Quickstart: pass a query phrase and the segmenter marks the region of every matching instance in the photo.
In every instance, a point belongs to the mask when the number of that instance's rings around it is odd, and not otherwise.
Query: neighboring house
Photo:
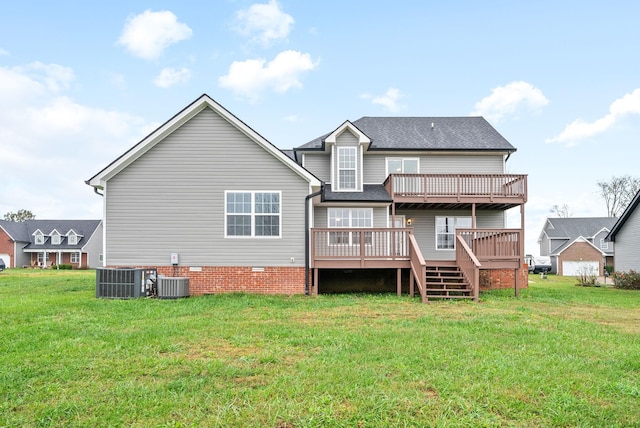
[[[605,266],[610,266],[614,264],[614,244],[605,239],[616,221],[614,217],[593,217],[577,218],[569,217],[567,218],[547,218],[539,237],[538,242],[541,256],[549,256],[552,264],[552,273],[565,276],[576,276],[586,272],[593,272],[599,275],[603,275]]]
[[[348,121],[329,134],[288,152],[280,150],[205,94],[86,182],[104,196],[105,267],[156,267],[161,275],[189,277],[192,294],[240,291],[290,294],[323,291],[323,284],[337,272],[392,272],[394,286],[413,289],[416,284],[424,301],[430,285],[441,290],[440,295],[476,297],[481,280],[486,286],[526,286],[522,228],[506,229],[506,210],[519,206],[523,226],[527,187],[525,175],[505,174],[505,162],[516,149],[481,117],[439,118],[363,118],[352,123]],[[456,285],[445,286],[447,276],[455,277]],[[171,254],[177,254],[178,264],[171,265]]]
[[[640,190],[634,197],[630,203],[614,225],[606,238],[615,246],[615,263],[614,267],[616,272],[640,271],[640,247],[637,242],[640,242],[640,213],[637,209],[640,202]]]
[[[102,265],[101,257],[103,250],[103,236],[101,220],[27,220],[23,222],[16,222],[0,220],[0,256],[8,267],[49,267],[61,264],[70,264],[74,268],[94,268]]]

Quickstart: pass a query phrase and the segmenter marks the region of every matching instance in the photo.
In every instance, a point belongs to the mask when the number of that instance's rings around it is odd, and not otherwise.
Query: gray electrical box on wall
[[[178,253],[171,253],[170,257],[172,266],[173,265],[178,265],[179,263],[179,257]]]

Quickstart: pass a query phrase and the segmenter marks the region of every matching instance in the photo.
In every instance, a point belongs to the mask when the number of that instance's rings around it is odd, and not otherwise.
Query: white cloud
[[[2,48],[0,48],[0,56],[8,56],[10,55],[9,51],[6,50]]]
[[[362,98],[371,100],[372,103],[381,105],[385,107],[392,112],[396,112],[400,110],[399,100],[403,98],[403,94],[399,90],[395,88],[389,88],[383,95],[377,96],[366,94],[362,95]]]
[[[130,17],[127,21],[120,37],[118,43],[124,46],[134,55],[144,59],[155,59],[159,57],[165,49],[171,45],[191,37],[192,31],[186,24],[178,22],[177,17],[170,11],[161,11],[155,12],[147,10],[141,14]]]
[[[96,197],[84,182],[108,163],[134,144],[143,134],[145,123],[142,119],[122,112],[91,107],[74,101],[66,92],[73,84],[73,69],[54,64],[35,63],[18,67],[0,67],[0,164],[0,181],[3,185],[3,196],[0,202],[0,213],[23,208],[30,209],[40,218],[78,218],[90,212],[93,217],[100,218],[102,201]]]
[[[318,65],[311,60],[310,54],[288,50],[278,54],[272,61],[268,62],[264,59],[251,59],[244,61],[234,61],[230,66],[227,74],[218,78],[219,85],[253,101],[258,99],[262,91],[269,89],[279,92],[285,92],[294,87],[303,87],[299,77],[304,72],[312,70]]]
[[[251,41],[256,42],[264,46],[269,46],[274,40],[286,39],[295,21],[292,16],[282,11],[279,4],[275,0],[271,0],[266,4],[254,4],[245,10],[241,10],[236,13],[236,18],[238,22],[237,31],[242,34],[251,38]]]
[[[159,87],[166,88],[170,87],[176,84],[181,83],[187,82],[191,77],[191,71],[187,68],[184,67],[178,70],[171,68],[164,68],[156,78],[154,81],[155,85]]]
[[[545,141],[548,143],[565,143],[568,145],[575,145],[577,140],[584,139],[606,131],[616,124],[615,123],[623,117],[632,114],[640,115],[640,87],[631,92],[616,100],[610,105],[608,114],[592,122],[586,122],[580,119],[577,119],[565,127],[565,129],[558,135]]]
[[[546,106],[549,102],[540,89],[537,88],[527,82],[521,81],[515,81],[509,83],[504,86],[494,88],[491,94],[475,104],[475,110],[470,114],[474,116],[484,116],[485,118],[496,122],[508,115],[512,115],[524,107],[534,111]]]

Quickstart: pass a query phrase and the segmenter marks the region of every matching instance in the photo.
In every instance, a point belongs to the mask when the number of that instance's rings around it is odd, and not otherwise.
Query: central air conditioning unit
[[[161,277],[158,278],[157,285],[157,298],[174,299],[188,297],[190,296],[189,285],[189,278],[181,277]]]
[[[96,268],[96,297],[101,298],[110,298],[123,299],[145,297],[152,295],[156,284],[157,274],[157,269],[127,268]]]

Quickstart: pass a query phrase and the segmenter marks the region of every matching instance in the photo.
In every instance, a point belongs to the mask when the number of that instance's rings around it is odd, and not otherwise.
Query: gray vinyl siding
[[[107,182],[105,190],[107,265],[129,266],[170,265],[170,253],[178,253],[181,266],[304,266],[304,198],[309,192],[308,183],[284,164],[209,108],[201,112]],[[281,191],[281,238],[225,238],[225,191]]]
[[[102,266],[102,261],[100,261],[100,256],[103,251],[103,223],[101,222],[96,229],[92,235],[88,237],[88,241],[83,247],[83,251],[87,253],[87,264],[89,268],[94,268]]]
[[[627,272],[630,270],[640,271],[640,246],[637,245],[640,238],[640,210],[636,209],[631,214],[619,231],[616,234],[614,262],[614,269],[618,272]]]
[[[31,253],[26,253],[21,250],[28,243],[16,241],[14,245],[15,265],[12,267],[16,267],[29,266],[31,263]]]
[[[504,174],[503,155],[413,155],[409,153],[405,154],[375,154],[365,153],[364,160],[364,182],[369,184],[382,183],[386,180],[386,158],[419,158],[420,173],[425,174],[451,173],[478,174]]]
[[[308,153],[304,154],[304,159],[303,166],[317,177],[324,182],[331,182],[331,166],[330,155],[326,153],[322,152],[323,153]]]
[[[387,207],[373,207],[373,228],[383,228],[388,227],[388,211]],[[320,228],[324,228],[328,227],[328,209],[332,207],[320,206],[314,206],[314,227]],[[348,208],[363,208],[365,207],[353,205]]]
[[[504,174],[504,164],[502,155],[432,155],[430,156],[422,156],[420,159],[420,172],[424,174],[451,173],[486,174]]]
[[[387,156],[379,154],[369,154],[365,152],[363,159],[363,164],[364,168],[363,173],[363,182],[366,184],[376,184],[383,183],[386,179],[386,158]]]
[[[542,256],[548,256],[550,255],[550,251],[549,238],[545,235],[543,235],[539,245],[539,255]]]
[[[411,226],[414,230],[414,235],[419,245],[425,260],[455,260],[455,250],[436,250],[435,229],[435,218],[443,216],[452,217],[471,217],[471,210],[397,210],[396,215],[405,215],[405,217],[414,219]],[[504,213],[500,211],[488,210],[486,211],[476,211],[476,224],[477,228],[505,228]]]

